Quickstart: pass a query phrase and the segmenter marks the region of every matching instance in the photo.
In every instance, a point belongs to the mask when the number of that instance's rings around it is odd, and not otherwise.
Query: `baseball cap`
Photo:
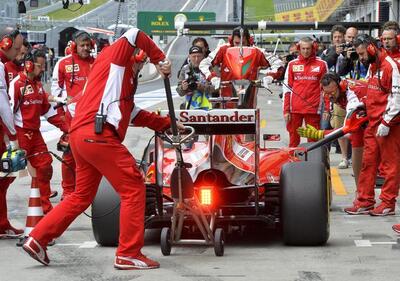
[[[189,54],[202,53],[203,53],[202,48],[197,46],[192,46],[189,50]]]

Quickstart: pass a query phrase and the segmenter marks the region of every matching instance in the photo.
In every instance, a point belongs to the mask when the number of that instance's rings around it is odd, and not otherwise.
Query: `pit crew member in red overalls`
[[[365,107],[365,102],[367,90],[367,82],[359,80],[341,79],[337,73],[331,72],[324,75],[321,80],[321,86],[322,86],[326,102],[325,104],[329,105],[331,101],[347,111],[347,113],[356,108]],[[362,159],[364,142],[363,143],[364,129],[360,127],[357,131],[351,134],[350,139],[352,146],[352,166],[356,184],[358,183],[358,179],[361,168]],[[297,129],[297,131],[301,137],[305,137],[317,140],[322,139],[326,135],[332,132],[334,130],[319,130],[308,124],[307,127],[301,127]]]
[[[86,31],[77,31],[73,36],[73,40],[70,45],[71,54],[59,60],[56,64],[53,73],[51,92],[54,101],[65,102],[70,101],[78,95],[80,95],[85,85],[94,60],[90,53],[94,46],[94,41]],[[73,192],[75,188],[75,162],[72,153],[67,149],[63,154],[62,172],[62,182],[63,194],[61,198],[67,196]],[[71,115],[66,105],[65,117],[68,127],[71,122]],[[68,135],[63,135],[61,141],[68,139]]]
[[[150,269],[159,267],[159,263],[148,258],[142,254],[141,249],[144,243],[144,225],[145,189],[143,178],[136,165],[135,160],[126,147],[122,144],[129,124],[133,123],[137,126],[145,126],[157,131],[163,131],[170,127],[169,118],[142,110],[135,105],[133,96],[137,85],[137,76],[133,69],[134,63],[131,58],[138,47],[146,52],[151,62],[155,64],[161,75],[170,74],[171,64],[165,60],[165,55],[145,33],[133,27],[110,46],[103,50],[97,58],[89,75],[82,97],[78,100],[70,131],[70,143],[76,163],[76,187],[75,191],[44,217],[32,231],[23,248],[34,258],[46,266],[50,263],[46,251],[47,244],[55,238],[60,236],[79,214],[88,208],[95,196],[103,174],[119,194],[121,199],[120,212],[120,228],[119,245],[117,249],[114,266],[118,269]],[[159,64],[164,59],[165,63]]]
[[[13,113],[10,106],[9,97],[7,92],[8,90],[9,82],[7,73],[5,69],[5,63],[14,60],[19,53],[23,42],[23,38],[19,31],[11,28],[5,28],[0,35],[1,36],[0,45],[0,116],[1,120],[0,125],[0,156],[6,151],[6,144],[4,140],[6,134],[10,140],[9,144],[12,150],[18,149],[18,144],[16,132],[13,119]],[[14,178],[7,177],[0,179],[0,239],[5,238],[17,238],[23,234],[23,230],[14,228],[10,223],[7,216],[7,209],[6,196],[7,190]]]
[[[394,60],[381,49],[377,48],[375,41],[367,35],[359,35],[355,41],[354,44],[361,60],[371,62],[368,73],[368,86],[366,104],[369,122],[364,134],[364,148],[361,173],[360,172],[357,188],[357,195],[352,207],[345,208],[345,212],[355,215],[360,214],[369,214],[373,216],[379,216],[394,215],[395,211],[395,205],[399,187],[400,177],[399,169],[400,165],[400,130],[399,122],[400,104],[400,76],[398,68]],[[379,166],[385,177],[380,196],[381,203],[375,207],[375,195],[374,190],[377,171]]]
[[[41,76],[45,70],[46,54],[40,50],[35,50],[27,56],[24,63],[24,71],[19,74],[10,84],[9,94],[11,99],[11,106],[14,113],[14,117],[18,140],[20,147],[26,151],[28,159],[31,165],[36,171],[36,178],[40,193],[41,202],[44,214],[46,214],[53,208],[49,200],[50,194],[50,182],[53,172],[51,164],[52,158],[48,151],[40,131],[40,117],[46,114],[49,122],[58,127],[64,132],[68,132],[68,128],[65,123],[51,106],[48,100],[47,94],[44,90],[40,80]]]
[[[211,82],[215,89],[219,89],[221,81],[232,81],[232,75],[227,66],[225,60],[225,55],[228,48],[240,46],[241,40],[241,27],[237,27],[233,31],[229,39],[229,43],[218,47],[202,60],[199,67],[201,71],[205,76]],[[274,79],[278,79],[283,76],[284,70],[284,64],[278,57],[267,53],[263,49],[257,48],[258,49],[256,60],[258,64],[256,68],[252,72],[248,79],[253,80],[257,79],[258,75],[258,71],[260,67],[270,67],[271,69],[263,81],[264,87],[267,87]],[[243,46],[249,46],[254,47],[253,39],[250,35],[249,30],[243,27],[243,35],[242,42]],[[232,93],[231,87],[223,87],[221,90],[221,96],[226,97],[231,97]],[[215,66],[219,66],[221,75],[218,78],[215,72],[211,72],[211,68]]]
[[[381,38],[384,47],[389,56],[392,57],[397,63],[399,67],[400,63],[400,36],[398,28],[398,23],[396,22],[397,25],[390,27],[389,26],[383,30]],[[400,234],[400,224],[396,224],[392,226],[392,228],[396,233]]]
[[[28,41],[24,38],[23,43],[23,45],[22,45],[19,53],[15,59],[6,63],[5,66],[7,73],[8,77],[8,81],[10,82],[17,76],[20,71],[23,71],[23,67],[24,59],[27,53],[30,51],[31,47]]]
[[[400,34],[398,34],[396,29],[393,27],[389,27],[384,29],[380,38],[380,39],[387,54],[399,65],[400,65]]]
[[[303,124],[303,119],[306,124],[309,124],[318,129],[320,128],[321,103],[323,102],[323,97],[321,93],[320,84],[322,76],[326,74],[328,70],[327,63],[315,55],[319,44],[308,37],[304,37],[298,42],[299,55],[297,58],[289,62],[285,75],[285,80],[283,88],[284,106],[283,111],[284,119],[286,123],[286,127],[289,133],[289,147],[297,147],[300,142],[300,137],[296,130]]]

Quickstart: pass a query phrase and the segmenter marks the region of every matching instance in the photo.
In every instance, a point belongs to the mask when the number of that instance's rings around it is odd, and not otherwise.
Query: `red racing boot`
[[[383,216],[394,215],[395,213],[395,206],[391,204],[387,204],[383,202],[373,209],[369,211],[369,214],[372,216]]]
[[[1,230],[0,231],[0,239],[15,239],[19,238],[23,235],[24,231],[25,230],[19,229],[17,229],[10,225],[7,229]]]
[[[45,248],[42,247],[34,238],[30,237],[29,237],[22,247],[32,258],[47,266],[50,262]]]
[[[351,207],[345,208],[344,210],[347,214],[354,215],[364,215],[370,213],[368,212],[374,208],[374,204],[363,206],[357,203],[356,203]]]
[[[400,224],[396,224],[392,226],[393,231],[394,231],[398,234],[400,234]]]
[[[125,270],[135,270],[152,269],[159,268],[160,264],[159,263],[148,258],[145,255],[141,254],[139,256],[135,257],[130,257],[116,256],[114,266],[116,269]]]

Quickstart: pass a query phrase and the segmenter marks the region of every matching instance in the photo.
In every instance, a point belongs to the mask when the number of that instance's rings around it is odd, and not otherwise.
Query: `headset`
[[[311,37],[305,37],[307,38],[311,40],[312,40],[312,47],[311,45],[312,53],[315,55],[318,51],[318,40],[316,38],[312,39]],[[299,53],[300,53],[300,44],[301,38],[300,41],[296,43],[296,48]]]
[[[371,56],[377,57],[378,55],[378,51],[381,47],[381,46],[377,44],[381,44],[381,41],[377,41],[373,38],[366,34],[361,34],[356,37],[356,41],[361,41],[361,43],[368,44],[366,50],[367,48],[367,53]],[[383,91],[384,92],[389,94],[390,90],[385,88],[381,83],[381,78],[380,63],[378,58],[376,62],[377,67],[377,71],[378,81],[379,86]]]
[[[369,43],[367,47],[367,51],[369,55],[370,54],[372,56],[376,56],[377,54],[377,46],[376,48],[375,44],[371,43]]]
[[[346,79],[342,80],[341,80],[339,84],[338,84],[340,92],[343,93],[345,93],[346,92],[348,87],[348,83]]]
[[[77,30],[72,36],[72,40],[70,44],[71,51],[74,53],[78,52],[77,51],[77,44],[76,42],[78,38],[84,35],[90,38],[90,41],[91,49],[94,49],[96,43],[94,39],[92,38],[88,32],[81,30]]]
[[[72,40],[71,40],[69,41],[68,41],[67,45],[64,50],[64,55],[66,56],[71,55],[72,51],[71,50],[71,44]]]
[[[377,46],[377,43],[373,38],[366,34],[361,34],[356,37],[355,41],[360,41],[363,43],[368,44],[366,48],[367,49],[367,53],[372,56],[376,56],[379,46]],[[380,40],[379,42],[381,42]]]
[[[18,29],[14,29],[12,32],[3,36],[0,42],[0,49],[4,49],[2,50],[7,51],[12,47],[14,40],[20,33]]]
[[[400,34],[397,34],[395,38],[396,39],[396,43],[399,47],[400,45]],[[382,41],[384,41],[382,36],[379,37],[379,38],[382,43],[384,42]]]
[[[25,55],[24,62],[24,70],[28,73],[32,73],[34,70],[34,62],[36,58],[37,49],[35,49]]]
[[[131,59],[133,63],[145,63],[147,61],[148,57],[146,53],[141,49],[137,49],[139,50],[133,57],[132,55],[132,59]]]
[[[400,34],[398,34],[395,36],[396,42],[396,44],[399,48],[400,44]],[[383,37],[381,36],[380,35],[379,39],[382,45],[384,42]],[[387,29],[390,31],[393,30],[396,34],[396,31],[392,29]]]
[[[318,46],[318,41],[316,40],[314,40],[309,37],[306,38],[310,38],[308,39],[312,40],[312,50],[313,54],[316,54],[318,50],[319,44]],[[300,43],[301,39],[297,44],[296,42],[296,48],[300,53]]]

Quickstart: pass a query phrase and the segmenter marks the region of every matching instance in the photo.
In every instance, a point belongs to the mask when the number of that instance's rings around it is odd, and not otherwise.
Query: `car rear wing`
[[[213,109],[208,111],[204,110],[176,110],[175,113],[177,120],[184,125],[193,127],[196,134],[213,135],[223,135],[246,134],[256,134],[259,123],[259,109]],[[168,111],[162,110],[159,115],[166,116]]]

